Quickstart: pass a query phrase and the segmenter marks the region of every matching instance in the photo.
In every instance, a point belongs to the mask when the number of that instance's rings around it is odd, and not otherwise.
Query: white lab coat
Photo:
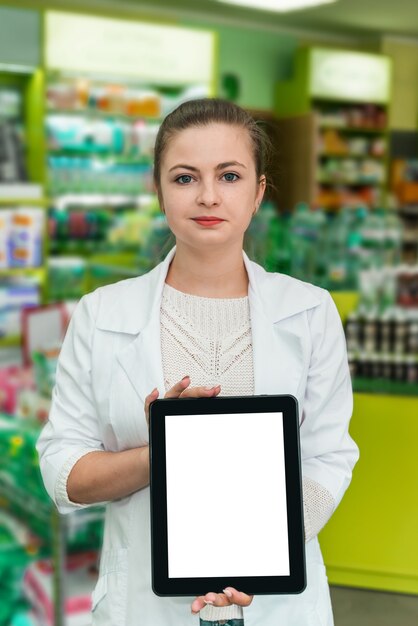
[[[65,489],[62,470],[70,467],[89,450],[119,451],[148,444],[148,430],[143,409],[145,398],[156,385],[162,398],[165,393],[160,343],[159,309],[162,291],[169,265],[175,253],[175,246],[163,262],[145,275],[101,288],[82,298],[74,313],[61,351],[49,422],[45,426],[38,443],[41,469],[47,490],[53,499]],[[327,488],[338,505],[350,481],[352,469],[358,457],[358,448],[347,433],[352,410],[352,394],[343,330],[337,310],[327,291],[284,275],[268,273],[242,253],[249,278],[249,298],[253,345],[255,394],[293,394],[299,401],[302,466],[303,474]],[[93,597],[93,624],[103,626],[175,626],[198,625],[200,619],[189,611],[193,598],[160,598],[151,589],[149,487],[127,497],[108,503],[99,578]],[[255,596],[251,606],[244,609],[245,626],[331,626],[333,622],[326,575],[318,540],[314,538],[306,544],[308,585],[303,594],[280,596]],[[64,513],[76,509],[78,505],[60,503],[59,508]]]

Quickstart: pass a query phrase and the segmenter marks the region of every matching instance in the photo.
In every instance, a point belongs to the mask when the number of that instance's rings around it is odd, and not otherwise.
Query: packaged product
[[[65,589],[64,612],[66,626],[88,626],[91,622],[91,596],[97,581],[97,555],[94,551],[81,554],[68,556],[65,574]],[[31,564],[25,573],[23,587],[25,594],[33,606],[36,613],[42,616],[44,626],[54,626],[54,575],[53,566],[50,560],[40,560]]]

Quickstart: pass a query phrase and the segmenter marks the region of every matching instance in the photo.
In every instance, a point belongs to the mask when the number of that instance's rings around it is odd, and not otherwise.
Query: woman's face
[[[252,215],[261,202],[265,188],[265,176],[258,181],[250,138],[247,131],[239,126],[215,123],[202,127],[192,127],[178,132],[171,138],[163,155],[161,164],[160,197],[161,205],[166,214],[168,225],[178,240],[193,247],[229,245],[233,243],[242,243],[245,232],[251,220]]]

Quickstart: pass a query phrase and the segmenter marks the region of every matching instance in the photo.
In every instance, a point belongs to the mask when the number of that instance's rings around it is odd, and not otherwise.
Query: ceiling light
[[[226,3],[256,9],[279,12],[289,12],[304,9],[335,2],[337,0],[217,0]]]

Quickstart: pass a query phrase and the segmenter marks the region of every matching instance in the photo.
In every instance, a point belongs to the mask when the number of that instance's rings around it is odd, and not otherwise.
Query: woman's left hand
[[[197,613],[204,608],[208,603],[218,607],[227,606],[234,604],[245,607],[250,605],[254,597],[238,591],[231,587],[228,587],[222,591],[225,593],[216,593],[210,592],[203,596],[198,596],[193,602],[191,606],[192,613]]]

